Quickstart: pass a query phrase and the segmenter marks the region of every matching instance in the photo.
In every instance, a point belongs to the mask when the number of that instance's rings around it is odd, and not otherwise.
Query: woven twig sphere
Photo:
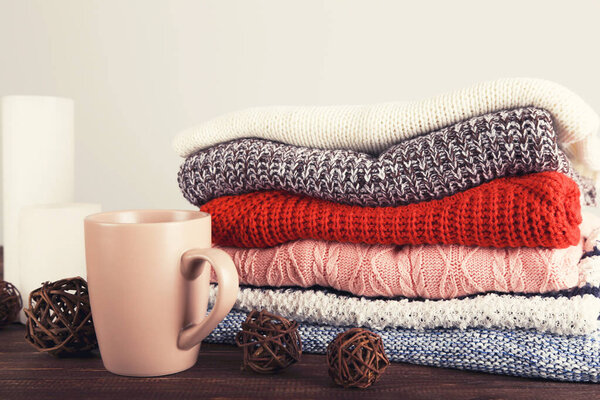
[[[14,322],[17,318],[22,305],[21,295],[15,286],[8,282],[0,279],[0,327]]]
[[[288,320],[284,318],[265,311],[259,311],[253,310],[242,324],[242,330],[236,334],[236,344],[244,348],[244,356],[242,369],[250,369],[256,372],[265,374],[278,372],[299,361],[302,351],[302,345],[297,322]]]
[[[67,354],[81,353],[89,351],[97,347],[97,342],[93,324],[86,281],[79,277],[56,281],[52,283],[46,282],[39,288],[31,292],[29,299],[29,308],[24,310],[27,317],[26,328],[26,340],[40,351],[59,356]]]
[[[359,388],[367,388],[377,381],[380,376],[389,365],[389,361],[386,355],[380,336],[368,330],[361,328],[354,328],[341,333],[327,346],[328,371],[330,376],[335,383],[346,388],[354,387]]]

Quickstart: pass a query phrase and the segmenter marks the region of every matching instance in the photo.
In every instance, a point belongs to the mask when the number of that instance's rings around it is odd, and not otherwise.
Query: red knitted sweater
[[[280,191],[269,191],[222,197],[210,201],[200,208],[212,215],[213,240],[217,245],[244,247],[267,247],[294,240],[311,238],[331,241],[376,244],[457,244],[490,247],[547,247],[562,248],[579,243],[581,215],[578,186],[568,176],[555,172],[544,172],[525,176],[501,178],[443,199],[395,207],[366,207],[345,205]]]

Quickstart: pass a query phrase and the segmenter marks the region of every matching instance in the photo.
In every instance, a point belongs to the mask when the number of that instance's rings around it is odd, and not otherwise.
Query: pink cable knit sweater
[[[502,292],[538,293],[572,288],[582,283],[577,265],[582,253],[582,243],[563,249],[527,248],[487,248],[456,245],[415,245],[411,246],[377,245],[326,242],[311,239],[291,242],[270,248],[252,249],[227,247],[223,249],[233,258],[239,273],[240,283],[256,286],[292,286],[307,287],[318,285],[352,293],[356,295],[393,297],[400,296],[436,299],[448,299],[466,295],[493,291]]]

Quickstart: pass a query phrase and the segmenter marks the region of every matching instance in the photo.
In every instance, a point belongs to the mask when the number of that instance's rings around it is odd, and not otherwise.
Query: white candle
[[[84,218],[89,215],[100,212],[102,207],[98,204],[76,203],[56,204],[23,207],[20,215],[19,226],[19,247],[20,283],[24,302],[28,301],[30,292],[41,286],[42,282],[52,281],[79,276],[86,278],[84,242]]]
[[[19,281],[20,276],[18,252],[19,246],[19,214],[23,206],[39,204],[72,202],[74,198],[74,107],[72,99],[42,96],[8,96],[1,99],[1,123],[3,146],[3,201],[4,279],[14,284],[23,293],[24,301],[27,297]]]

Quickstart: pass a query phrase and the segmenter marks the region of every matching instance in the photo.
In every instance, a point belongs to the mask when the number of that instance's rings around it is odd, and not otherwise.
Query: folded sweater
[[[600,314],[600,288],[587,285],[583,287],[544,295],[499,294],[491,293],[464,298],[447,300],[372,299],[347,295],[326,290],[312,290],[292,288],[281,289],[241,287],[234,308],[239,311],[266,310],[295,321],[337,326],[367,327],[371,329],[398,328],[424,329],[441,328],[472,328],[527,329],[566,335],[592,334],[598,327],[598,318]],[[209,304],[214,304],[218,290],[217,285],[211,285]]]
[[[178,177],[179,185],[186,199],[198,206],[216,197],[268,190],[281,190],[345,204],[367,206],[395,206],[441,198],[479,185],[499,177],[547,171],[557,171],[576,177],[566,157],[558,147],[550,113],[533,107],[508,111],[501,111],[476,117],[429,134],[404,141],[386,150],[377,157],[350,150],[326,150],[294,146],[260,139],[239,139],[203,150],[187,158],[180,169]],[[582,188],[588,203],[594,204],[595,191],[592,185]]]
[[[183,158],[219,143],[242,138],[261,138],[301,146],[325,149],[346,149],[374,154],[378,154],[405,139],[429,133],[476,116],[507,109],[532,106],[548,110],[552,115],[558,135],[558,142],[571,153],[573,158],[588,168],[596,171],[600,170],[600,159],[591,153],[599,147],[597,133],[600,122],[597,114],[581,98],[562,86],[545,80],[521,78],[513,78],[486,82],[425,100],[357,106],[273,107],[255,108],[227,114],[181,132],[172,143],[175,149]]]
[[[576,382],[600,382],[600,330],[588,335],[559,335],[523,329],[510,330],[481,328],[459,329],[437,329],[419,330],[400,328],[390,328],[373,331],[381,336],[386,353],[391,361],[450,368],[478,371],[498,374]],[[304,353],[325,354],[327,346],[340,333],[351,328],[305,323],[299,323],[299,329]],[[235,336],[247,316],[246,312],[232,310],[204,341],[210,343],[235,344]]]
[[[285,192],[271,191],[220,197],[202,205],[201,210],[211,214],[213,239],[217,245],[244,247],[268,247],[294,240],[311,238],[331,241],[376,244],[458,244],[489,247],[546,247],[563,248],[578,243],[581,218],[578,187],[575,182],[563,174],[555,172],[544,172],[524,176],[500,178],[442,199],[394,207],[365,207],[344,205]]]
[[[598,281],[598,269],[585,260],[580,260],[582,253],[581,244],[563,249],[527,248],[492,248],[455,245],[411,245],[407,246],[354,244],[309,240],[300,240],[265,249],[253,248],[222,247],[232,258],[236,266],[241,284],[254,286],[287,287],[293,286],[307,288],[314,286],[326,287],[360,296],[393,298],[399,296],[410,298],[447,299],[485,292],[516,293],[542,293],[567,289]]]

